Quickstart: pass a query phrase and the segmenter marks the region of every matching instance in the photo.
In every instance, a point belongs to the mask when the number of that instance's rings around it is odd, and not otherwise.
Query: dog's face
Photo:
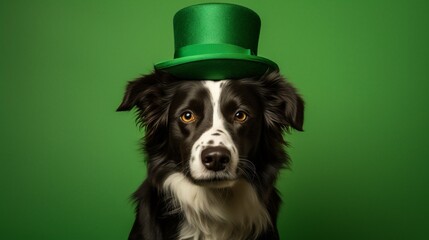
[[[176,161],[180,163],[185,174],[197,184],[219,187],[231,185],[243,172],[241,161],[249,161],[248,157],[258,144],[259,135],[263,119],[263,110],[261,102],[253,88],[240,81],[224,80],[226,81],[185,81],[177,87],[169,109],[169,144],[178,154]]]
[[[271,158],[270,154],[265,154],[260,151],[271,147],[276,151],[275,146],[270,146],[271,140],[278,140],[280,145],[284,142],[280,133],[286,128],[291,127],[301,130],[303,118],[303,103],[301,99],[296,93],[294,88],[286,84],[282,78],[277,74],[266,76],[260,79],[251,79],[212,81],[193,81],[179,80],[163,73],[158,72],[129,83],[123,102],[118,110],[130,110],[135,104],[139,109],[139,117],[141,122],[146,128],[145,149],[152,162],[148,162],[150,175],[152,169],[154,174],[164,175],[168,172],[161,173],[158,168],[168,166],[170,172],[180,171],[196,184],[209,187],[231,187],[238,178],[252,178],[258,173],[256,168],[262,167],[266,168],[272,159],[261,162],[260,157]],[[285,164],[280,159],[280,165]],[[268,134],[271,139],[267,139]]]

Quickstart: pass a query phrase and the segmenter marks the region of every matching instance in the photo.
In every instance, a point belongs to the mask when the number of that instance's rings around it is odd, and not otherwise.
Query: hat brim
[[[232,53],[218,53],[214,54],[206,54],[183,57],[159,63],[155,65],[155,69],[165,71],[177,77],[191,80],[200,79],[214,80],[229,79],[234,79],[247,77],[260,76],[269,71],[278,70],[277,64],[270,60],[262,57],[251,55]]]

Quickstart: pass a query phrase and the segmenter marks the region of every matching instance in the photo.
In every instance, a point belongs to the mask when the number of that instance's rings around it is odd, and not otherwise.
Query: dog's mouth
[[[197,185],[204,187],[215,188],[224,188],[231,187],[236,183],[238,179],[233,177],[217,176],[213,176],[215,177],[204,179],[196,179],[192,178],[192,182]]]

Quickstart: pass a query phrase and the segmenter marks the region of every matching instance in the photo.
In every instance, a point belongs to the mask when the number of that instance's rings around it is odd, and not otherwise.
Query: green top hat
[[[253,11],[249,9],[238,5],[219,3],[210,3],[190,6],[180,10],[175,14],[173,22],[174,26],[175,48],[174,59],[156,64],[154,69],[166,71],[179,78],[194,79],[208,79],[215,80],[240,78],[254,76],[259,76],[270,70],[278,70],[278,65],[268,59],[257,56],[258,41],[261,22],[259,16]]]

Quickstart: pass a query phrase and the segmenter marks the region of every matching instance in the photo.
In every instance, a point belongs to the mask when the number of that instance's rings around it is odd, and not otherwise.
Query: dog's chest
[[[180,173],[175,173],[165,180],[164,187],[170,194],[174,208],[183,214],[183,220],[179,227],[178,240],[220,240],[227,239],[242,240],[252,239],[271,226],[270,218],[265,206],[261,202],[252,186],[248,182],[239,180],[234,186],[227,190],[210,189],[191,184],[184,175]]]
[[[219,222],[213,221],[210,224],[209,229],[207,229],[207,226],[199,226],[195,226],[195,222],[190,223],[186,220],[184,220],[181,225],[179,237],[178,240],[222,240],[227,239],[242,240],[254,239],[257,233],[254,228],[254,226],[248,225],[249,226],[241,225],[241,226],[236,223]]]
[[[231,226],[223,226],[217,225],[212,226],[214,230],[210,233],[205,233],[201,231],[198,227],[195,227],[189,224],[188,222],[184,221],[181,226],[180,233],[178,240],[214,240],[227,239],[231,239],[231,235],[234,229],[231,229]],[[240,233],[235,233],[233,239],[237,240],[246,239],[248,239],[245,237],[249,234],[248,233],[242,232]]]

